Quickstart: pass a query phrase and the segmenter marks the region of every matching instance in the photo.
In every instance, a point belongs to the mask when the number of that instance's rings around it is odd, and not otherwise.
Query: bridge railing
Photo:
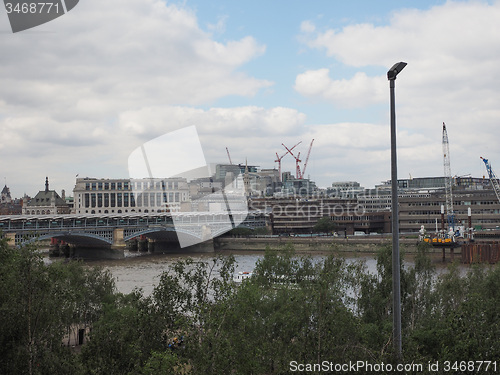
[[[174,221],[171,215],[175,215],[175,223],[189,226],[192,225],[223,223],[228,221],[227,214],[223,213],[201,212],[189,212],[185,213],[139,214],[120,215],[120,216],[106,214],[85,216],[72,214],[64,215],[44,215],[40,216],[24,215],[6,215],[0,216],[0,230],[4,232],[15,231],[53,230],[62,229],[108,228],[111,227],[137,227],[174,225]],[[252,212],[247,214],[244,224],[259,227],[265,225],[265,214],[258,212]]]
[[[172,224],[172,218],[164,214],[160,216],[123,216],[119,217],[113,216],[98,216],[94,215],[85,217],[72,215],[54,215],[34,216],[22,215],[0,216],[0,230],[6,231],[30,231],[44,229],[83,228],[132,226],[163,225]]]

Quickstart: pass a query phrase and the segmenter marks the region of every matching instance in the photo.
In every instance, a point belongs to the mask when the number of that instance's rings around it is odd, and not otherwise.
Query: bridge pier
[[[115,228],[113,231],[113,245],[118,246],[125,246],[124,233],[124,228]]]

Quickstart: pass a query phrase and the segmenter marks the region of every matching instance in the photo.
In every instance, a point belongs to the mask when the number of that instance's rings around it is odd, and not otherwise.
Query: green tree
[[[335,223],[328,217],[321,217],[317,222],[313,228],[313,232],[318,233],[330,233],[334,231],[335,229]]]
[[[105,295],[112,293],[113,285],[108,275],[102,274],[98,271],[85,269],[81,264],[70,262],[66,264],[58,263],[47,266],[35,245],[28,245],[17,248],[9,248],[5,242],[0,241],[0,314],[2,321],[0,328],[0,373],[21,374],[78,373],[81,369],[75,356],[68,347],[63,345],[63,338],[71,327],[78,326],[84,319],[90,324],[94,319],[90,317],[83,319],[82,314],[86,316],[89,309],[85,307],[87,302],[92,305],[92,311],[97,314]],[[88,296],[102,293],[93,299]],[[89,280],[88,286],[80,280]],[[79,297],[81,293],[86,297]]]
[[[139,373],[153,351],[167,350],[167,341],[162,335],[162,325],[152,307],[151,299],[143,297],[141,292],[137,290],[127,295],[118,294],[112,303],[106,304],[101,318],[93,326],[89,341],[82,349],[81,358],[83,364],[89,374],[132,374]]]

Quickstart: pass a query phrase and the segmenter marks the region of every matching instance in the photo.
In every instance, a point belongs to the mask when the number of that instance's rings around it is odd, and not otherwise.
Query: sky
[[[38,27],[12,34],[5,8],[0,9],[0,175],[14,197],[33,196],[42,189],[47,175],[52,189],[71,195],[77,177],[128,178],[128,156],[145,142],[195,124],[207,163],[228,163],[227,146],[233,163],[246,163],[264,168],[277,168],[276,157],[298,142],[302,169],[312,138],[314,142],[305,174],[323,188],[339,181],[357,181],[367,188],[390,179],[390,119],[388,69],[401,60],[408,64],[396,79],[398,178],[443,176],[442,123],[447,123],[452,175],[482,177],[486,172],[479,156],[488,157],[494,169],[500,169],[500,1],[355,0],[351,1],[318,0],[232,1],[193,0],[175,1],[153,0],[82,0],[71,12]],[[282,159],[282,170],[295,171],[295,160],[289,154]],[[165,152],[165,163],[181,165],[182,161]]]

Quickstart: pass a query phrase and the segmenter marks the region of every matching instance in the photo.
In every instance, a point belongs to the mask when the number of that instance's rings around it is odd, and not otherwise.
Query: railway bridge
[[[2,236],[7,238],[10,244],[19,246],[25,243],[49,239],[63,241],[70,245],[74,255],[85,258],[100,257],[109,257],[113,258],[122,257],[126,242],[139,237],[145,238],[154,244],[155,251],[160,252],[185,251],[213,251],[212,239],[236,227],[244,227],[252,229],[266,226],[266,215],[258,211],[253,212],[243,211],[229,214],[217,212],[157,213],[103,214],[81,215],[70,214],[62,215],[10,215],[0,216],[0,229]]]

